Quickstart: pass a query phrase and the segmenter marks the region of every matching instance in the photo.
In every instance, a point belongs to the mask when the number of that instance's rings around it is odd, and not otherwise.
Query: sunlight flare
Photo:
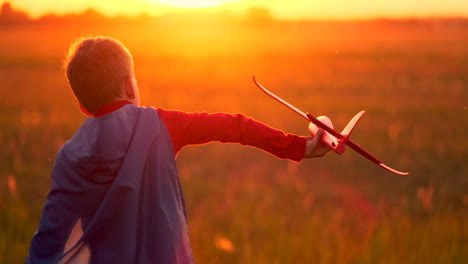
[[[219,237],[215,240],[215,244],[218,249],[225,252],[230,253],[234,252],[235,250],[233,243],[228,239],[224,237]]]
[[[9,192],[11,193],[9,194],[15,195],[17,190],[16,178],[12,175],[8,175],[7,183]]]
[[[237,1],[231,0],[153,0],[152,2],[155,4],[162,4],[162,5],[174,7],[179,8],[205,8],[219,6],[225,4],[236,2]]]

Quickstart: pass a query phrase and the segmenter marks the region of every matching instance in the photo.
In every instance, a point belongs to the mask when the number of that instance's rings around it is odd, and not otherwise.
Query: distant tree
[[[71,26],[94,25],[106,23],[110,23],[111,19],[105,16],[97,11],[93,9],[87,9],[80,13],[73,13],[62,15],[57,15],[53,13],[44,15],[35,21],[39,24],[52,25],[64,25]]]
[[[106,19],[108,18],[101,13],[93,9],[89,8],[90,9],[86,9],[83,13],[82,12],[79,16],[81,19],[92,22],[101,21]]]
[[[27,14],[25,12],[13,10],[12,6],[9,2],[5,2],[2,6],[0,10],[0,26],[3,25],[8,25],[23,24],[31,22],[31,20]]]
[[[271,24],[274,20],[273,16],[271,12],[268,8],[260,7],[251,7],[246,10],[245,15],[247,21],[253,24],[262,25],[267,25]]]

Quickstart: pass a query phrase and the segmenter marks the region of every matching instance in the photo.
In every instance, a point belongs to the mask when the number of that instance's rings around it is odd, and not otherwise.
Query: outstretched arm
[[[318,145],[313,142],[308,142],[308,138],[291,134],[287,134],[280,130],[272,128],[260,122],[240,114],[212,113],[190,113],[181,111],[167,110],[159,108],[157,110],[160,116],[164,121],[173,141],[175,154],[186,145],[207,143],[213,141],[238,143],[256,147],[266,151],[280,158],[289,159],[296,161],[301,161],[304,157],[320,156],[321,153],[316,150]]]

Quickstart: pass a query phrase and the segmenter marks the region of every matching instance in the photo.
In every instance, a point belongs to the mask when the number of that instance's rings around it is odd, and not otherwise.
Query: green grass
[[[251,84],[250,76],[255,73],[262,84],[305,111],[329,116],[339,131],[360,110],[368,111],[352,138],[391,166],[412,173],[403,177],[388,173],[349,150],[342,157],[331,153],[322,159],[308,160],[299,164],[274,158],[257,149],[216,143],[184,149],[179,155],[178,165],[187,202],[191,240],[196,262],[201,263],[466,263],[468,259],[468,198],[466,90],[468,86],[466,53],[468,45],[467,30],[464,26],[452,31],[431,31],[422,27],[410,32],[403,27],[390,30],[377,26],[373,30],[357,28],[343,36],[340,28],[326,28],[322,39],[317,35],[313,24],[285,23],[267,28],[234,27],[232,39],[238,39],[238,46],[217,46],[212,55],[198,46],[178,54],[167,44],[173,41],[178,48],[190,35],[169,35],[170,29],[144,27],[133,31],[123,28],[101,27],[64,29],[39,27],[0,31],[0,48],[5,51],[0,60],[0,263],[21,263],[26,256],[30,240],[37,226],[45,196],[49,189],[50,172],[57,150],[71,136],[84,119],[77,108],[60,68],[62,55],[71,40],[83,34],[102,34],[118,37],[134,51],[135,67],[143,104],[192,111],[217,111],[240,112],[288,132],[307,135],[307,124],[299,117],[263,94]],[[234,252],[217,249],[216,240],[224,237],[233,243]],[[210,42],[208,38],[196,40],[199,45]],[[15,178],[16,192],[11,187],[10,178]],[[261,40],[250,46],[252,35]],[[37,48],[37,43],[45,43],[45,48]],[[152,48],[157,43],[160,51]]]

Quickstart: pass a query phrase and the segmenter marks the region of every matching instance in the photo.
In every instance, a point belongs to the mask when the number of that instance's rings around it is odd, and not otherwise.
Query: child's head
[[[93,37],[89,38],[82,38],[74,42],[69,49],[64,65],[66,76],[69,84],[74,94],[80,103],[89,113],[93,113],[101,107],[121,98],[123,94],[122,86],[130,82],[135,83],[134,77],[132,56],[123,44],[114,39],[105,37]]]

